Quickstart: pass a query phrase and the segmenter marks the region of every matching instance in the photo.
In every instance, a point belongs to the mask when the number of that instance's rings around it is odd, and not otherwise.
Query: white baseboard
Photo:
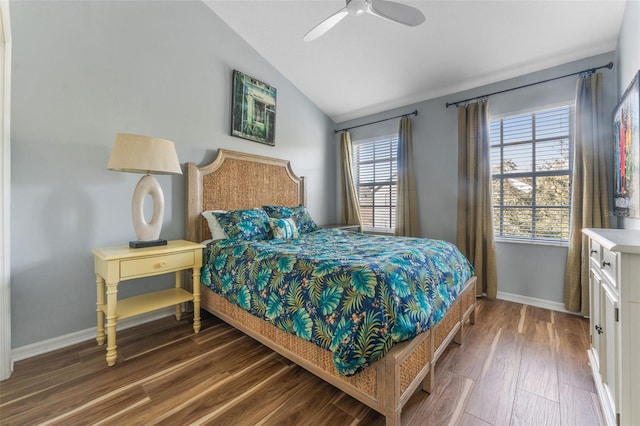
[[[94,327],[43,341],[12,349],[11,354],[12,362],[23,360],[35,356],[39,355],[92,339],[96,338],[96,327]],[[117,329],[121,330],[139,325],[175,314],[175,307],[169,307],[148,313],[128,318],[118,322]]]
[[[536,298],[498,291],[497,294],[497,299],[518,303],[524,304],[532,306],[570,314],[576,314],[576,313],[566,310],[563,303]]]

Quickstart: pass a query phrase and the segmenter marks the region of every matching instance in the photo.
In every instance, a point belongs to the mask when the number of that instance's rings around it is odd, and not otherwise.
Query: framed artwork
[[[239,71],[233,70],[232,118],[231,135],[273,146],[275,145],[276,103],[277,89]]]
[[[614,202],[616,215],[640,219],[640,102],[639,81],[640,71],[638,71],[629,86],[624,93],[619,104],[615,107],[613,123],[615,142],[615,171]]]

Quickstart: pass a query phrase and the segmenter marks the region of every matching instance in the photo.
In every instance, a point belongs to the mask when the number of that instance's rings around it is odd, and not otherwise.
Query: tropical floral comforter
[[[385,355],[396,342],[410,339],[433,326],[441,320],[473,273],[471,265],[453,244],[438,240],[376,236],[330,229],[321,229],[302,235],[298,239],[245,241],[229,239],[210,243],[207,247],[201,277],[203,283],[233,303],[280,328],[333,352],[336,369],[343,375],[352,375]]]

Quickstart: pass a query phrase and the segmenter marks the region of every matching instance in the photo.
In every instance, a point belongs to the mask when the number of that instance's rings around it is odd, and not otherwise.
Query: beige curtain
[[[357,225],[361,226],[361,219],[359,205],[356,191],[353,179],[352,152],[351,138],[348,130],[341,133],[340,147],[341,169],[340,189],[341,199],[341,223],[345,225]]]
[[[412,125],[410,117],[403,117],[400,121],[398,137],[397,162],[397,190],[395,234],[401,236],[420,237],[419,229],[418,204],[413,163],[413,148]]]
[[[490,153],[488,114],[488,102],[484,100],[458,108],[458,198],[457,221],[457,246],[473,265],[478,279],[477,294],[485,294],[491,298],[495,298],[497,294],[497,280],[494,235],[493,237],[491,186]]]
[[[582,233],[582,228],[597,227],[609,227],[609,218],[607,214],[609,199],[607,176],[606,148],[610,143],[610,138],[605,136],[603,125],[605,118],[603,114],[602,85],[602,73],[582,77],[578,79],[576,92],[575,131],[574,158],[573,167],[569,245],[565,276],[565,306],[567,310],[589,315],[589,292],[588,288],[589,270],[589,257]]]

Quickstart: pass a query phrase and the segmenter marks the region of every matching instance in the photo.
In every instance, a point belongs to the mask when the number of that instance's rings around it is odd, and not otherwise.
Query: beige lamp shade
[[[175,149],[174,144],[172,141],[152,137],[133,134],[119,133],[116,138],[108,164],[108,169],[118,171],[137,173],[172,174],[182,174],[182,172]]]
[[[134,227],[138,241],[130,241],[130,247],[139,248],[167,244],[166,240],[159,239],[164,213],[164,196],[158,181],[150,174],[182,174],[173,142],[167,140],[140,135],[120,133],[116,138],[108,164],[108,169],[112,170],[145,174],[138,183],[135,189],[132,201],[132,217]],[[146,196],[150,196],[153,202],[153,216],[148,223],[144,216],[144,201]]]

